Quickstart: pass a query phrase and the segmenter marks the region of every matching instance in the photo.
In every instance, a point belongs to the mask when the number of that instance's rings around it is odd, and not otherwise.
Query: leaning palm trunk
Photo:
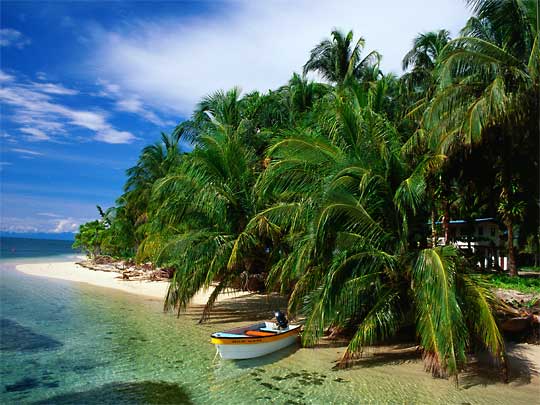
[[[431,213],[431,243],[432,247],[436,247],[438,242],[438,236],[436,226],[436,212],[435,208],[432,208]]]
[[[449,204],[446,198],[443,202],[444,212],[442,221],[444,236],[444,244],[447,245],[450,243],[449,232],[450,213]]]
[[[510,276],[518,276],[516,258],[514,244],[514,236],[513,227],[514,229],[513,223],[509,218],[505,222],[505,227],[506,225],[508,235],[507,236],[507,240],[508,262],[508,271]]]

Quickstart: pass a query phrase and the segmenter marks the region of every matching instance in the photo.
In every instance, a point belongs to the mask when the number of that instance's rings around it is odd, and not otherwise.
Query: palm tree
[[[110,228],[135,230],[138,260],[175,268],[165,301],[165,309],[181,311],[201,288],[217,285],[207,303],[201,321],[208,317],[217,296],[244,276],[267,274],[266,287],[289,295],[289,312],[306,316],[304,344],[315,344],[328,328],[351,330],[354,334],[340,364],[346,365],[368,345],[383,341],[407,326],[414,324],[427,369],[435,375],[456,376],[465,363],[467,351],[480,346],[504,363],[504,344],[492,313],[494,298],[486,285],[467,270],[467,264],[453,246],[427,247],[426,219],[438,186],[451,186],[442,167],[463,148],[471,121],[465,122],[468,112],[482,106],[473,116],[479,118],[486,134],[506,140],[507,121],[517,123],[514,97],[525,95],[527,110],[536,104],[529,91],[537,88],[537,59],[531,58],[532,69],[514,61],[521,48],[512,45],[522,32],[511,27],[493,29],[499,22],[481,10],[478,23],[471,22],[467,36],[441,46],[448,40],[446,31],[420,36],[405,61],[414,76],[414,110],[424,113],[413,137],[408,130],[401,132],[402,106],[410,93],[399,94],[398,78],[380,75],[376,51],[361,60],[364,39],[353,43],[353,33],[332,32],[332,37],[315,46],[303,72],[315,71],[337,86],[311,82],[304,76],[294,75],[287,85],[265,94],[255,92],[242,96],[239,88],[217,92],[201,100],[191,119],[177,126],[172,136],[144,149],[136,166],[129,170],[125,191],[111,219]],[[519,186],[501,199],[510,202],[500,212],[515,212]],[[189,154],[179,155],[178,139],[190,140],[195,148]],[[490,45],[493,38],[510,38],[496,49]],[[487,150],[497,156],[501,154],[491,142]],[[529,139],[532,126],[525,128],[523,137]],[[507,187],[507,177],[500,177],[501,187]]]
[[[379,73],[378,67],[380,59],[380,55],[376,51],[372,51],[362,59],[360,59],[365,43],[364,38],[359,38],[357,42],[353,44],[353,32],[350,31],[346,34],[336,29],[331,32],[332,38],[324,40],[311,50],[310,57],[304,66],[304,75],[311,71],[318,72],[325,79],[333,83],[342,84],[352,77],[361,80],[365,78],[373,79],[374,74],[375,78]]]
[[[417,94],[421,97],[431,97],[430,90],[433,90],[436,82],[436,76],[433,74],[442,51],[450,40],[450,35],[448,30],[438,30],[419,34],[413,41],[413,46],[409,52],[403,57],[402,66],[404,71],[410,70],[401,77],[409,94]]]
[[[203,133],[198,136],[195,148],[184,161],[168,174],[155,182],[153,189],[153,212],[148,235],[141,245],[138,254],[138,260],[151,260],[159,265],[173,266],[176,270],[170,284],[165,302],[165,309],[175,309],[179,312],[184,309],[194,294],[202,288],[209,288],[212,283],[218,283],[207,303],[201,321],[207,318],[218,295],[237,281],[243,273],[248,275],[261,272],[264,268],[265,247],[243,234],[244,228],[256,211],[257,203],[252,189],[260,166],[258,156],[246,140],[251,138],[250,127],[243,125],[245,119],[241,116],[218,113],[218,109],[210,109],[212,116]],[[231,121],[239,125],[224,124],[215,117],[224,118],[236,117]]]
[[[148,221],[150,203],[152,187],[157,180],[164,177],[171,170],[179,164],[181,159],[181,153],[179,147],[180,137],[181,131],[170,136],[164,133],[161,134],[161,140],[144,148],[139,157],[137,164],[126,171],[128,177],[124,187],[124,194],[118,199],[117,203],[123,214],[121,218],[127,218],[131,220],[134,228],[138,228]],[[136,233],[136,246],[144,237],[144,228],[140,228]]]
[[[303,340],[306,345],[314,344],[328,327],[353,327],[355,333],[341,362],[345,366],[364,346],[380,342],[393,335],[404,325],[415,321],[427,368],[435,375],[457,375],[465,361],[470,336],[474,336],[499,359],[504,360],[504,344],[491,311],[492,294],[479,280],[466,272],[454,247],[440,247],[420,250],[414,247],[417,236],[407,230],[421,206],[425,188],[424,174],[431,166],[440,164],[440,156],[427,157],[415,170],[408,169],[401,158],[399,137],[393,126],[381,115],[376,113],[364,101],[374,98],[337,94],[335,98],[333,131],[327,136],[306,132],[279,141],[269,150],[273,162],[257,184],[258,193],[274,204],[258,213],[247,226],[247,232],[278,241],[275,245],[284,254],[274,263],[268,280],[282,286],[291,286],[289,311],[303,313],[306,317]]]
[[[408,70],[400,79],[402,87],[402,95],[408,99],[407,117],[416,121],[416,131],[410,138],[404,149],[404,153],[410,153],[411,143],[416,149],[411,154],[412,158],[420,157],[429,152],[432,135],[427,127],[422,125],[421,114],[427,107],[431,100],[435,91],[437,82],[437,68],[440,56],[444,48],[450,40],[450,36],[448,30],[438,30],[419,34],[413,41],[413,46],[404,57],[402,63],[403,70]],[[449,244],[449,207],[446,183],[443,178],[444,165],[426,174],[427,193],[430,197],[428,205],[431,212],[431,245],[435,247],[439,241],[436,224],[439,217],[438,212],[442,207],[442,220],[444,232],[444,243]]]
[[[515,173],[513,159],[518,149],[537,144],[535,140],[539,130],[538,113],[539,107],[540,47],[538,39],[538,2],[511,0],[507,1],[477,0],[470,2],[476,15],[469,20],[460,37],[450,42],[445,49],[441,58],[440,87],[425,116],[426,125],[437,133],[443,153],[450,154],[463,146],[470,148],[488,142],[504,145],[494,164],[498,169],[496,184],[500,192],[499,203],[499,213],[508,231],[507,245],[510,275],[517,275],[514,242],[514,226],[523,220],[525,204],[520,196],[523,192],[522,179],[525,173]],[[539,154],[530,154],[531,172],[535,171],[533,161]]]

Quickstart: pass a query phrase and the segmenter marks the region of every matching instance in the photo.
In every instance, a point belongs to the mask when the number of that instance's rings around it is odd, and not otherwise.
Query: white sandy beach
[[[20,264],[16,266],[17,270],[28,275],[58,279],[89,284],[95,286],[114,289],[159,300],[164,300],[169,283],[166,281],[151,281],[123,280],[121,276],[115,272],[111,272],[91,270],[81,266],[74,262],[46,262],[44,263],[36,263]],[[199,292],[193,299],[191,305],[204,305],[213,290],[209,289],[208,290]],[[222,301],[237,297],[243,296],[249,293],[238,293],[234,294],[227,294],[221,297],[217,301]]]

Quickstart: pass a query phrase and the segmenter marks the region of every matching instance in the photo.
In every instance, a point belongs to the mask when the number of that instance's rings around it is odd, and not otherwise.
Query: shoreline
[[[21,263],[15,266],[16,271],[28,275],[88,284],[94,286],[116,290],[153,300],[163,300],[169,283],[165,281],[133,280],[123,280],[121,274],[108,271],[92,270],[79,265],[75,261],[63,262]],[[262,319],[269,313],[269,309],[279,302],[279,297],[267,297],[247,292],[220,295],[216,303],[215,312],[210,321],[205,327],[217,328],[226,325],[233,325]],[[506,386],[514,391],[521,384],[523,392],[538,390],[540,386],[540,346],[523,343],[507,343],[509,365],[510,383]],[[421,359],[415,355],[410,356],[414,351],[414,347],[405,345],[385,345],[366,348],[366,353],[354,362],[354,366],[350,369],[352,373],[358,372],[364,367],[370,367],[380,361],[388,366],[393,367],[402,362],[411,362],[411,370],[420,370]],[[492,374],[492,369],[470,365],[462,375],[480,385],[500,384],[499,377]],[[343,343],[334,345],[339,342],[325,341],[316,346],[321,358],[338,358],[345,348]],[[211,288],[197,294],[189,305],[187,316],[198,318],[212,290]],[[301,349],[301,353],[311,353],[311,349]]]
[[[456,388],[453,380],[433,378],[425,371],[421,356],[414,345],[407,342],[370,347],[345,370],[335,370],[334,366],[345,350],[345,342],[325,340],[315,348],[293,348],[245,363],[224,362],[212,363],[214,349],[207,340],[211,332],[266,319],[282,303],[277,295],[250,294],[233,300],[226,293],[208,321],[201,325],[197,323],[202,311],[202,306],[193,305],[177,319],[173,316],[163,316],[154,300],[141,292],[150,285],[166,286],[167,281],[122,281],[122,274],[88,269],[78,266],[73,261],[63,263],[19,264],[16,269],[11,265],[9,271],[40,277],[60,279],[108,288],[112,302],[111,311],[100,318],[95,311],[108,311],[109,305],[95,307],[95,300],[107,303],[107,292],[89,296],[86,311],[78,319],[88,319],[101,325],[96,331],[93,324],[84,323],[85,328],[79,336],[86,342],[95,334],[98,343],[95,348],[100,353],[110,354],[120,369],[124,370],[123,364],[138,363],[138,372],[160,376],[164,373],[177,372],[174,376],[190,387],[196,387],[197,380],[211,374],[216,396],[225,395],[234,399],[234,388],[229,389],[224,384],[251,384],[256,392],[271,392],[264,389],[293,391],[294,384],[301,384],[309,395],[327,395],[329,399],[336,396],[344,403],[380,398],[378,391],[366,387],[374,387],[395,391],[390,402],[453,403],[499,403],[499,397],[510,403],[536,403],[540,380],[540,346],[526,344],[508,345],[509,372],[510,384],[502,384],[499,371],[489,368],[481,358],[474,358],[460,376],[460,386]],[[97,369],[86,377],[91,385],[103,390],[101,376],[104,370]],[[47,290],[44,282],[13,277],[10,281],[37,286],[28,293],[40,293],[40,284]],[[33,373],[22,368],[21,375],[7,380],[11,386]],[[75,344],[60,357],[76,355],[83,349]],[[71,380],[65,380],[68,393],[79,392]],[[57,296],[60,303],[73,299],[73,293]],[[39,295],[37,299],[45,298],[55,303],[57,295]],[[190,368],[197,370],[194,379],[185,378],[191,373]],[[176,341],[172,336],[180,338],[185,336],[188,343]],[[35,324],[23,321],[22,326],[35,327]],[[44,370],[54,368],[43,361]],[[62,333],[52,334],[61,338],[66,332],[62,328]],[[71,372],[70,368],[54,372],[60,373]],[[78,289],[75,283],[70,289],[76,293]],[[64,338],[72,342],[72,336],[68,335]],[[83,357],[76,357],[78,366]],[[97,276],[108,281],[96,281]],[[72,315],[70,310],[61,316]],[[54,353],[43,352],[53,358]],[[179,365],[168,369],[168,364]],[[73,402],[82,402],[74,396]],[[94,399],[97,391],[91,391]]]
[[[62,262],[36,262],[15,264],[15,270],[27,275],[88,284],[93,286],[117,290],[143,297],[163,301],[165,298],[169,284],[169,281],[133,280],[123,280],[122,276],[116,272],[89,269],[80,265],[73,261],[66,261]],[[205,305],[214,288],[210,288],[198,292],[191,301],[190,306],[201,306]],[[251,295],[253,293],[246,292],[236,292],[238,293],[224,294],[217,299],[217,303]]]

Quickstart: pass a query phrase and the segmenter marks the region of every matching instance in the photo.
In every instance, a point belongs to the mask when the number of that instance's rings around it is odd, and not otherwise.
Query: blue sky
[[[0,120],[1,231],[32,232],[60,232],[76,230],[79,224],[97,216],[95,204],[110,207],[121,192],[125,170],[135,163],[140,149],[158,138],[160,131],[168,132],[179,122],[188,117],[196,101],[213,90],[238,85],[246,91],[274,88],[284,83],[306,60],[310,49],[335,27],[352,30],[366,39],[366,48],[379,50],[383,55],[383,71],[401,73],[400,61],[417,32],[446,28],[456,35],[470,14],[463,3],[455,0],[423,0],[370,2],[358,0],[332,2],[304,1],[272,1],[130,2],[126,1],[84,2],[1,1],[0,48]]]

